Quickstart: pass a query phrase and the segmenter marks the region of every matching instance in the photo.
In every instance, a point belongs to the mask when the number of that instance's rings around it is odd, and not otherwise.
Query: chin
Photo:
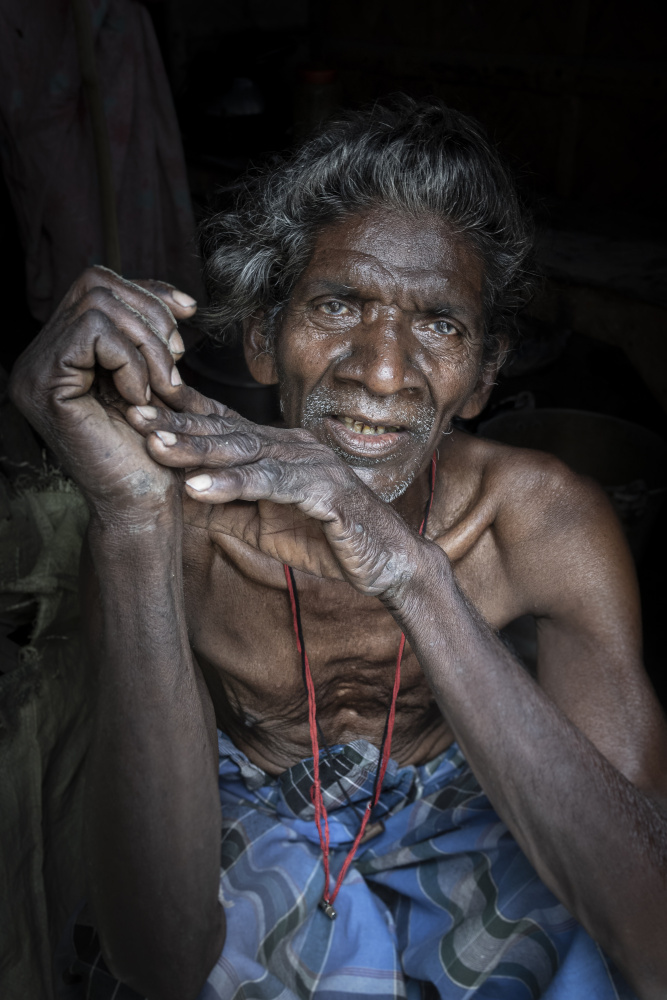
[[[375,495],[385,502],[390,503],[396,500],[405,493],[416,477],[416,469],[397,479],[390,479],[378,473],[377,469],[366,467],[353,466],[353,471]]]

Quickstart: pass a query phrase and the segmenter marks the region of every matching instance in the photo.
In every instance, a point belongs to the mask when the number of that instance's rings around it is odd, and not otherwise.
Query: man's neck
[[[391,501],[391,505],[406,523],[417,530],[421,523],[430,492],[430,468],[431,458],[429,457],[428,463],[416,476],[408,488],[395,500]]]

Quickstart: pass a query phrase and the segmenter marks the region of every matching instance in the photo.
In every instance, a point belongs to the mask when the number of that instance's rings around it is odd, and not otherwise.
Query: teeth
[[[338,419],[346,426],[358,433],[364,434],[379,435],[387,433],[394,433],[399,431],[399,426],[390,425],[371,425],[346,416],[340,416]]]

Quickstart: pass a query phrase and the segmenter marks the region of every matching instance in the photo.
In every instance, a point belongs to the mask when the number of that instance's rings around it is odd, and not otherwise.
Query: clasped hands
[[[130,406],[125,413],[128,423],[145,438],[147,452],[159,465],[186,470],[185,488],[190,498],[202,503],[223,504],[238,500],[259,501],[265,512],[272,504],[296,508],[306,518],[318,522],[343,577],[368,596],[382,596],[409,573],[415,558],[415,535],[390,506],[375,496],[354,473],[330,448],[319,442],[309,430],[256,425],[218,403],[209,401],[216,412],[196,413],[148,405]],[[286,561],[293,562],[288,553],[294,552],[298,559],[298,545],[285,545]],[[314,544],[312,532],[303,544]]]

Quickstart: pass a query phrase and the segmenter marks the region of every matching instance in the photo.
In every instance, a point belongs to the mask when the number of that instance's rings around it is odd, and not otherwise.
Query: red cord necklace
[[[400,671],[405,642],[405,633],[401,634],[398,651],[392,696],[386,719],[372,795],[366,807],[359,830],[340,870],[333,892],[329,893],[330,872],[329,859],[330,854],[328,817],[322,794],[319,769],[318,723],[317,719],[315,690],[302,631],[297,589],[293,569],[284,563],[284,569],[290,601],[297,649],[301,659],[303,677],[308,699],[309,726],[313,758],[313,784],[311,788],[311,798],[313,802],[316,822],[323,858],[325,886],[320,905],[326,915],[335,920],[336,914],[333,904],[366,830],[370,816],[379,799],[390,755],[397,700],[400,684]],[[433,501],[436,469],[436,455],[434,451],[430,468],[430,494],[419,531],[420,537],[424,534]]]

